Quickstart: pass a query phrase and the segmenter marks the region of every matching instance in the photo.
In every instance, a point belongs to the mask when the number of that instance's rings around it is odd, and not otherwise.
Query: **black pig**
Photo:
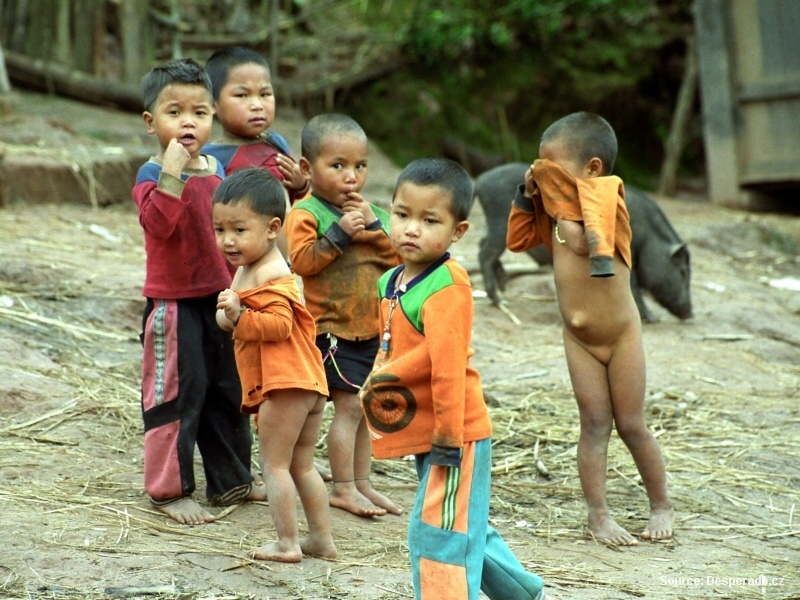
[[[687,244],[683,242],[655,201],[642,191],[630,185],[626,185],[626,205],[629,211],[632,234],[631,250],[633,263],[631,278],[632,292],[643,321],[650,322],[655,320],[642,297],[641,289],[647,290],[658,303],[680,319],[692,318],[690,290],[690,258]],[[530,164],[518,162],[499,166],[483,173],[475,181],[474,190],[486,216],[487,234],[480,242],[479,261],[486,291],[494,305],[499,303],[498,289],[503,290],[508,279],[500,259],[506,248],[505,243],[510,209],[517,186],[524,182],[524,175]],[[542,245],[527,251],[539,265],[550,264],[553,260]]]

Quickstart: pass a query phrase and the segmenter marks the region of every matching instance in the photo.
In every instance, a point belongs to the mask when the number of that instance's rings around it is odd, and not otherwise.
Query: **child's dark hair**
[[[206,72],[193,58],[181,58],[164,63],[154,68],[143,77],[141,86],[145,111],[151,111],[161,91],[170,84],[200,85],[206,88],[211,96],[212,89],[211,82]]]
[[[574,154],[577,161],[582,165],[586,164],[591,158],[596,157],[600,158],[603,164],[603,175],[610,175],[613,170],[618,148],[616,136],[612,127],[605,119],[598,115],[586,112],[575,112],[556,121],[547,128],[542,135],[540,145],[556,140],[562,141],[568,146],[568,150]]]
[[[271,80],[271,72],[267,62],[263,56],[251,49],[239,46],[231,46],[220,49],[214,52],[206,62],[205,69],[211,80],[213,97],[215,101],[219,99],[219,93],[228,81],[229,75],[231,69],[240,65],[252,63],[264,67]]]
[[[404,184],[409,183],[421,186],[437,186],[449,194],[451,199],[450,210],[458,223],[467,219],[472,204],[473,194],[473,188],[471,180],[466,170],[459,164],[449,159],[441,158],[421,158],[413,161],[403,169],[398,178],[395,188],[393,197]]]
[[[278,217],[283,223],[286,215],[286,199],[284,186],[271,174],[266,170],[260,167],[249,167],[238,170],[223,180],[214,193],[212,202],[227,205],[233,205],[241,203],[247,203],[255,213],[270,217]]]
[[[367,137],[364,131],[356,121],[347,115],[334,113],[328,113],[315,116],[306,123],[301,132],[301,155],[309,161],[314,161],[321,151],[325,137],[334,134],[361,137],[366,141]]]

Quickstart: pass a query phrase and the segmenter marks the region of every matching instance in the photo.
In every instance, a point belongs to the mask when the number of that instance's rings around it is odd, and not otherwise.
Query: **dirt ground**
[[[667,463],[670,491],[678,514],[674,540],[615,550],[593,542],[584,533],[585,508],[576,473],[577,412],[568,380],[550,271],[543,270],[513,278],[505,292],[506,306],[520,321],[519,326],[477,294],[474,333],[475,363],[492,398],[495,464],[491,520],[527,566],[545,578],[551,598],[601,600],[636,598],[800,599],[800,217],[774,214],[753,215],[715,207],[702,199],[656,198],[691,249],[695,319],[682,323],[650,301],[660,321],[643,327],[648,366],[647,411],[649,425],[657,434]],[[85,205],[15,202],[0,211],[0,598],[324,599],[389,600],[413,598],[406,552],[406,516],[367,520],[333,509],[333,526],[340,557],[334,561],[307,559],[295,566],[250,561],[247,551],[275,538],[266,504],[247,504],[220,512],[217,523],[194,528],[177,525],[151,509],[143,492],[138,339],[144,258],[134,206],[127,197],[102,210]],[[38,146],[149,144],[138,116],[26,94],[16,96],[11,115],[0,121],[0,142]],[[615,435],[609,450],[608,496],[614,516],[631,531],[640,532],[647,518],[646,497],[629,454]],[[409,509],[416,487],[411,462],[398,460],[375,463],[375,486]],[[374,147],[367,194],[374,202],[387,203],[397,170]],[[452,251],[473,268],[485,218],[476,207],[468,234]],[[275,128],[298,150],[301,116],[280,106]],[[534,265],[527,257],[505,253],[505,264]],[[319,458],[325,460],[324,439],[320,441]]]

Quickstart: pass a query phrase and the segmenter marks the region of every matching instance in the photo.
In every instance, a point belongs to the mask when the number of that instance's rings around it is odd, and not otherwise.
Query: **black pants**
[[[165,504],[195,492],[194,463],[195,445],[201,453],[207,485],[206,496],[211,503],[224,504],[242,500],[249,494],[251,481],[250,466],[252,436],[248,417],[240,411],[241,389],[235,363],[231,334],[221,330],[215,320],[216,295],[202,298],[169,300],[148,299],[143,317],[142,407],[145,433],[144,446],[144,469],[145,489],[155,504]]]

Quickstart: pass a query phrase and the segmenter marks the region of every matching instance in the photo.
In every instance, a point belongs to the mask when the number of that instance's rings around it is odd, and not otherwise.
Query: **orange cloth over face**
[[[632,236],[624,195],[624,184],[618,176],[606,176],[587,179],[575,179],[556,163],[548,160],[535,160],[533,174],[536,187],[533,196],[536,215],[541,209],[552,218],[583,222],[588,245],[591,271],[592,276],[613,276],[613,259],[616,249],[628,267],[633,267],[630,248]],[[551,237],[543,234],[543,240],[552,253]]]
[[[242,305],[250,309],[243,312],[233,331],[236,361],[241,381],[243,394],[242,411],[246,413],[258,413],[258,405],[266,399],[270,391],[276,389],[301,389],[315,391],[324,396],[329,395],[321,354],[315,343],[316,330],[313,318],[303,304],[294,276],[290,275],[267,283],[260,287],[237,292]]]

